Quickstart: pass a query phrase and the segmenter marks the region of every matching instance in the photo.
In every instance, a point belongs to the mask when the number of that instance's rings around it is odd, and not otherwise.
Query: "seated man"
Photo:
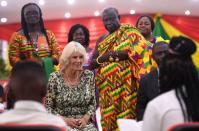
[[[155,68],[157,69],[153,69],[149,74],[144,75],[141,79],[140,83],[140,87],[138,91],[137,101],[136,110],[137,119],[138,121],[143,119],[144,112],[148,102],[154,98],[160,93],[159,84],[159,77],[158,79],[159,73],[159,68]],[[162,60],[168,50],[168,44],[162,41],[155,44],[152,49],[152,56],[155,61],[156,62],[158,66],[160,66],[162,62]]]
[[[16,101],[14,105],[14,109],[9,110],[5,112],[0,115],[0,124],[12,124],[10,123],[19,124],[46,124],[61,127],[61,128],[66,127],[65,123],[60,117],[52,115],[53,114],[48,114],[45,108],[42,104],[42,99],[45,97],[46,93],[46,80],[44,71],[41,65],[38,63],[31,61],[26,61],[28,60],[24,61],[21,61],[15,64],[15,65],[12,70],[10,80],[8,83],[8,86],[12,92]]]

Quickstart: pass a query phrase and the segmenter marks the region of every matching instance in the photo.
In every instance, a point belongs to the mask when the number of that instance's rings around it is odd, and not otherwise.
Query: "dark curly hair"
[[[148,18],[151,24],[151,29],[153,32],[155,25],[154,20],[152,19],[153,18],[148,15],[142,15],[137,19],[136,26],[137,28],[138,26],[138,22],[139,22],[141,18],[146,17]]]
[[[89,45],[90,40],[89,36],[90,38],[89,30],[84,26],[80,24],[76,24],[74,25],[70,28],[70,30],[68,36],[68,43],[72,41],[73,41],[73,36],[76,30],[80,28],[82,29],[85,35],[85,43],[80,43],[83,44],[84,44],[85,47],[88,47]]]

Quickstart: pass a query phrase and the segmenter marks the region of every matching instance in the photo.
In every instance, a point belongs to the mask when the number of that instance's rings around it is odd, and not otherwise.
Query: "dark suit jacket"
[[[160,91],[159,87],[158,86],[158,73],[157,69],[155,69],[150,72],[150,73],[145,75],[141,78],[140,85],[138,92],[137,99],[136,112],[137,118],[138,120],[142,120],[143,118],[144,112],[148,102],[158,95]]]

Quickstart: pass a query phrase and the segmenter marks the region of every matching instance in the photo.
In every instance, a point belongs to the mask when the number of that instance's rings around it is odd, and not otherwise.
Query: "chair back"
[[[40,124],[33,125],[29,124],[31,125],[27,124],[29,125],[25,124],[24,125],[22,124],[0,124],[0,131],[66,131],[66,129],[64,128],[59,127],[50,125],[46,125]]]
[[[175,125],[168,129],[168,131],[199,131],[199,122],[191,122],[189,123],[184,123]]]

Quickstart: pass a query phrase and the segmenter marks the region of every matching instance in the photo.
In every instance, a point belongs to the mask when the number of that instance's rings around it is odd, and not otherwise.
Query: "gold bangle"
[[[112,62],[114,61],[114,59],[110,54],[109,59],[109,61]]]
[[[113,55],[112,57],[112,52],[110,52],[109,55],[109,62],[113,62],[114,60]]]
[[[116,50],[116,54],[115,61],[118,62],[119,62],[119,56],[117,51]]]
[[[115,59],[116,62],[119,62],[119,58],[117,56]]]
[[[99,58],[98,56],[96,60],[97,64],[101,65],[102,64],[104,63],[102,61],[100,64],[99,60]]]

